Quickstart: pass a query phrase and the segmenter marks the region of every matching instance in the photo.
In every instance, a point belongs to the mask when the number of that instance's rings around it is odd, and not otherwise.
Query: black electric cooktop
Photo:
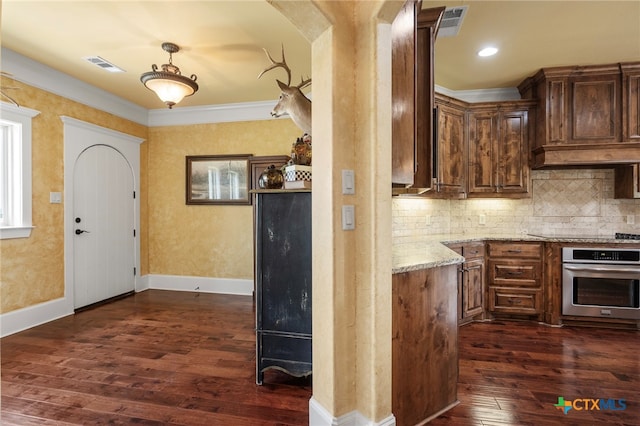
[[[640,234],[620,233],[615,233],[614,237],[610,236],[596,235],[587,235],[583,234],[579,235],[567,235],[535,234],[529,234],[529,235],[538,237],[554,239],[571,239],[600,240],[609,240],[613,239],[624,240],[640,240]]]

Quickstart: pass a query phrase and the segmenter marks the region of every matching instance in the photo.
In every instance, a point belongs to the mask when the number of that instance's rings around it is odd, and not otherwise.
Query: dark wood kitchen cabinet
[[[458,265],[458,325],[462,325],[481,318],[485,311],[484,301],[485,287],[485,263],[484,259],[485,251],[484,242],[467,242],[469,243],[447,244],[448,247],[465,258],[465,263]]]
[[[530,115],[533,115],[534,102],[513,101],[509,102],[472,104],[469,117],[469,128],[468,197],[492,197],[521,198],[530,196],[529,137]]]
[[[635,164],[633,165],[625,165],[616,167],[614,171],[614,198],[626,198],[631,199],[636,198],[640,198],[640,164]]]
[[[458,356],[456,290],[456,265],[448,265],[440,267],[394,274],[392,280],[392,407],[397,426],[424,424],[457,404]]]
[[[255,257],[256,305],[256,383],[262,384],[265,369],[276,368],[297,377],[310,375],[312,371],[312,326],[311,285],[312,281],[311,232],[311,191],[258,191],[255,195]]]
[[[609,165],[631,163],[640,156],[640,124],[638,109],[640,62],[597,65],[544,68],[522,82],[518,87],[523,99],[538,99],[536,135],[532,147],[534,168],[557,166]]]
[[[467,165],[468,161],[467,150],[468,124],[467,103],[436,93],[435,102],[437,124],[435,159],[434,165],[436,178],[434,184],[434,190],[429,196],[447,198],[465,198],[467,189]]]
[[[628,64],[621,64],[622,78],[622,98],[623,108],[622,112],[623,120],[623,140],[627,142],[640,142],[640,63],[630,63]],[[640,198],[640,163],[635,164],[619,166],[615,168],[614,188],[615,198]]]
[[[494,317],[503,315],[521,317],[519,316],[536,317],[538,321],[543,321],[543,288],[542,284],[543,268],[543,258],[542,243],[536,242],[511,242],[491,241],[487,243],[488,259],[488,272],[487,276],[488,294],[488,310]]]
[[[640,142],[640,62],[630,63],[620,64],[622,76],[622,97],[623,141],[630,142]]]
[[[434,64],[434,45],[438,27],[444,7],[421,10],[422,1],[409,0],[404,5],[392,24],[391,32],[392,46],[392,183],[398,192],[410,187],[418,193],[432,189],[432,163],[434,88],[433,74]]]

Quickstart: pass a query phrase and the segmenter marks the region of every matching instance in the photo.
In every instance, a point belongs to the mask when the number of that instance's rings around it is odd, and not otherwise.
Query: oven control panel
[[[582,248],[563,248],[563,262],[601,263],[621,263],[640,264],[640,250],[636,249],[614,249]]]

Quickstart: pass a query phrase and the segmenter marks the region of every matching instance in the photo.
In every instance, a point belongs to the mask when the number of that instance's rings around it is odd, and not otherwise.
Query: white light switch
[[[50,203],[53,204],[57,204],[62,203],[62,196],[60,192],[50,192]]]
[[[345,195],[350,195],[355,194],[355,185],[354,170],[342,170],[342,193]]]
[[[342,208],[342,230],[355,230],[355,211],[353,205],[344,205]]]

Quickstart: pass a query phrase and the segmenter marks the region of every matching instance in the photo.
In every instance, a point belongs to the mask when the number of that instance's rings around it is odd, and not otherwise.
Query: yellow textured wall
[[[150,128],[149,133],[148,172],[148,258],[149,270],[142,273],[245,279],[253,279],[253,208],[248,205],[185,205],[186,178],[185,167],[185,157],[191,155],[223,155],[228,154],[283,155],[289,154],[291,145],[302,133],[289,119],[275,120]]]
[[[64,204],[49,204],[49,192],[63,192],[63,157],[64,147],[62,115],[71,117],[145,139],[140,149],[141,173],[140,215],[141,275],[158,274],[253,279],[252,242],[252,206],[185,206],[185,156],[235,154],[271,155],[288,154],[292,143],[301,133],[289,119],[150,128],[4,77],[1,84],[21,88],[12,93],[21,105],[41,112],[33,121],[33,223],[35,227],[29,239],[0,240],[0,314],[59,298],[64,296]]]
[[[49,192],[63,192],[63,156],[64,148],[62,115],[71,117],[142,138],[147,138],[147,128],[143,126],[33,87],[2,77],[2,86],[19,87],[10,93],[22,106],[40,111],[39,115],[34,118],[32,124],[32,222],[35,227],[29,239],[0,240],[0,312],[5,313],[10,311],[59,298],[64,296],[64,204],[49,204]],[[146,143],[141,145],[141,155],[145,157]]]

